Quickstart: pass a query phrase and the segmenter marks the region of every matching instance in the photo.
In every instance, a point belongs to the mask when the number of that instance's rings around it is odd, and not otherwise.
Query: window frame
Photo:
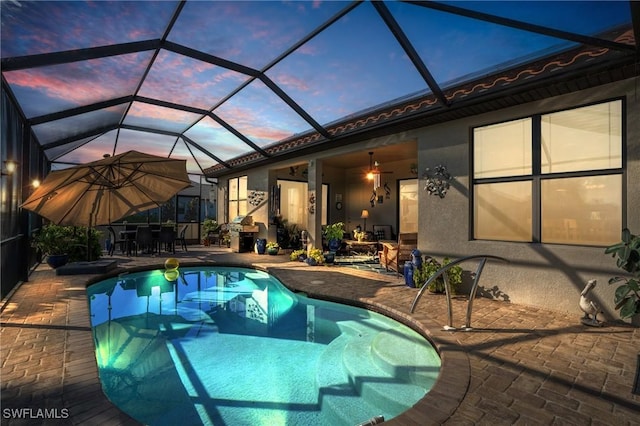
[[[626,176],[627,162],[627,105],[625,97],[615,97],[607,99],[529,115],[470,127],[469,136],[469,241],[489,241],[534,244],[545,244],[579,246],[587,247],[595,245],[580,243],[572,244],[565,242],[542,242],[542,181],[563,178],[574,178],[596,176],[606,176],[619,175],[621,180],[621,230],[626,227],[627,219],[627,181]],[[619,168],[597,169],[547,173],[542,173],[542,133],[541,129],[542,117],[546,115],[570,110],[621,101],[621,162]],[[530,181],[532,185],[531,207],[532,211],[531,241],[520,241],[476,238],[475,219],[476,208],[475,189],[477,185],[508,182]],[[531,175],[519,175],[499,177],[475,178],[474,130],[479,128],[522,119],[532,119],[531,151],[532,171]]]

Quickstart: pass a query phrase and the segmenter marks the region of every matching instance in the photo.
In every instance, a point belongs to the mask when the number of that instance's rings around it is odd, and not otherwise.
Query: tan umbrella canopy
[[[62,170],[51,172],[29,198],[22,204],[23,208],[30,210],[60,225],[86,226],[104,225],[139,212],[145,211],[165,203],[179,191],[191,185],[186,169],[186,161],[155,156],[135,151],[129,151],[122,154]]]

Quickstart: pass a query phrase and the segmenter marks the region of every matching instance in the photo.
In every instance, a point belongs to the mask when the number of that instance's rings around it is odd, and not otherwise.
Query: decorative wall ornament
[[[308,210],[310,214],[314,214],[315,212],[315,204],[316,202],[315,191],[310,191],[309,196]]]
[[[370,201],[370,205],[373,209],[375,206],[375,204],[377,197],[375,189],[373,192],[372,190],[372,194],[369,201]]]
[[[434,169],[426,168],[422,177],[426,180],[424,189],[431,195],[436,195],[442,198],[444,198],[449,188],[452,177],[447,170],[446,166],[442,165],[438,165],[433,168]]]
[[[384,187],[385,195],[386,199],[390,199],[391,189],[388,184],[389,183],[385,182]]]
[[[250,192],[248,196],[248,200],[249,204],[253,206],[257,206],[261,204],[265,199],[265,192],[261,191],[256,191],[254,190]]]

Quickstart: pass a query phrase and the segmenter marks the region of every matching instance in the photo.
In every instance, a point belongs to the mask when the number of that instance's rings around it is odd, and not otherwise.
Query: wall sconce
[[[431,195],[436,195],[443,199],[450,186],[450,181],[452,180],[452,176],[448,172],[446,166],[442,165],[438,165],[432,170],[426,167],[423,177],[426,180],[424,189]]]
[[[361,213],[361,218],[364,219],[364,230],[366,233],[366,220],[369,216],[369,214],[368,210],[364,209],[363,209]]]
[[[12,175],[17,169],[18,165],[18,163],[12,160],[5,160],[4,162],[5,170],[1,170],[1,175],[4,176]]]

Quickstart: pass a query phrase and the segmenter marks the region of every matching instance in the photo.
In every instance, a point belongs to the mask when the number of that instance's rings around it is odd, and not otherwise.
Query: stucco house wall
[[[220,189],[227,185],[226,178],[248,175],[248,190],[268,191],[279,176],[276,171],[313,160],[317,161],[355,151],[367,152],[377,147],[392,145],[418,140],[417,162],[420,178],[425,168],[443,164],[454,177],[450,190],[444,199],[429,195],[424,189],[424,180],[419,181],[419,248],[423,253],[439,258],[446,256],[453,258],[482,254],[499,256],[509,259],[509,264],[489,262],[483,272],[480,284],[480,295],[506,301],[583,315],[578,306],[580,293],[589,279],[597,279],[598,283],[590,295],[603,309],[605,318],[617,318],[613,302],[615,287],[607,285],[609,277],[621,274],[612,257],[604,254],[604,248],[555,244],[542,244],[473,240],[471,236],[470,179],[470,163],[471,131],[474,127],[601,102],[623,97],[625,101],[623,137],[625,141],[625,186],[623,223],[635,233],[640,233],[640,79],[636,78],[574,93],[442,124],[377,138],[319,153],[309,157],[295,159],[262,167],[220,179]],[[369,196],[360,194],[365,185],[350,186],[354,169],[341,170],[326,165],[323,169],[323,181],[330,184],[329,221],[343,220],[350,230],[361,222],[359,214]],[[395,170],[389,181],[414,177],[409,171],[409,165],[417,161],[413,158],[397,164],[385,164],[385,170]],[[388,221],[381,212],[398,203],[390,199],[388,204],[374,208],[373,218],[367,221],[368,229],[374,224]],[[343,211],[335,211],[335,193],[343,193]],[[267,223],[267,209],[265,205],[262,211],[253,218]],[[261,230],[260,238],[275,237],[275,229]],[[475,271],[476,262],[463,264],[465,271]],[[468,273],[462,290],[468,291],[471,281]],[[396,187],[394,182],[392,187],[395,198]]]
[[[607,285],[609,277],[621,274],[612,257],[604,254],[604,248],[551,244],[539,244],[472,240],[470,234],[471,214],[469,193],[470,189],[470,149],[471,131],[473,127],[560,110],[621,97],[626,99],[626,133],[623,129],[623,141],[626,135],[626,197],[626,209],[622,222],[634,233],[640,233],[640,121],[639,78],[624,81],[499,111],[475,116],[453,122],[422,129],[418,132],[419,160],[420,170],[440,164],[446,165],[454,179],[450,190],[444,199],[421,192],[419,200],[419,247],[424,253],[439,257],[448,256],[455,258],[479,254],[488,254],[504,257],[510,260],[510,264],[488,263],[482,275],[480,286],[483,295],[522,304],[582,314],[578,305],[580,294],[588,279],[597,279],[597,286],[589,295],[604,308],[605,318],[618,318],[613,305],[614,286]],[[475,270],[476,262],[465,265],[465,270]]]

